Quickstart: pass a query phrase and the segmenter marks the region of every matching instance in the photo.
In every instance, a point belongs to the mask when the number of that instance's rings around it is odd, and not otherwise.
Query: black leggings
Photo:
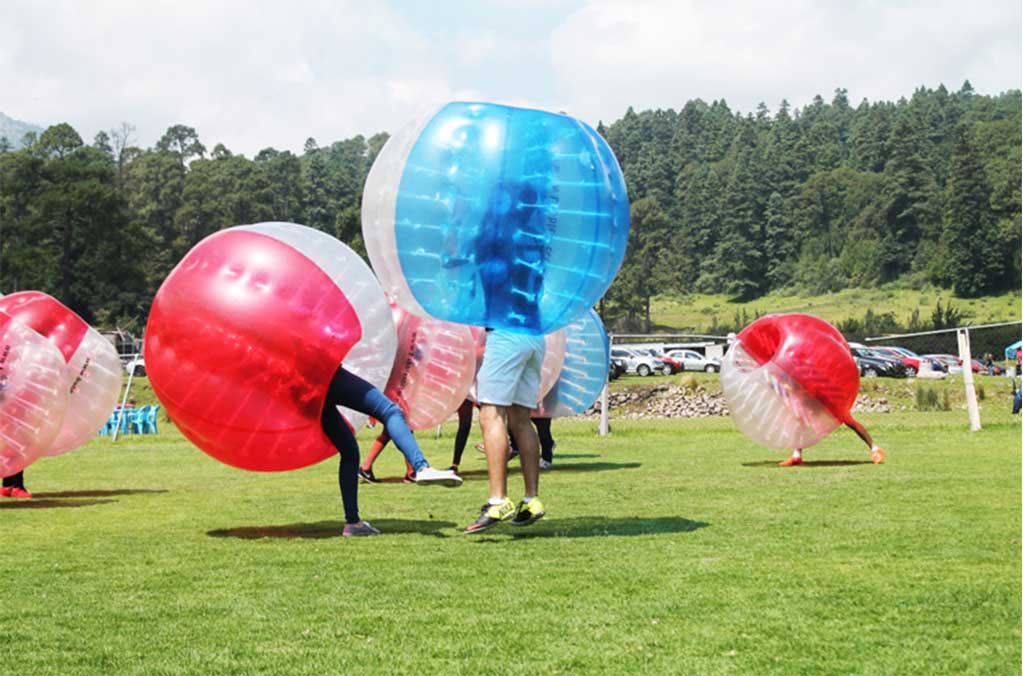
[[[540,445],[541,458],[549,462],[553,462],[553,454],[554,442],[551,431],[551,418],[543,417],[531,417],[531,421],[536,429]],[[518,450],[513,434],[510,438],[511,449]]]
[[[474,403],[471,400],[465,399],[457,411],[458,417],[458,428],[455,439],[452,465],[459,465],[470,433],[472,420]]]
[[[339,366],[329,385],[321,420],[323,431],[340,453],[339,486],[347,523],[359,523],[358,496],[360,452],[354,433],[338,410],[337,406],[351,409],[373,417],[383,423],[389,435],[417,472],[428,465],[399,408],[376,387]]]
[[[5,488],[18,488],[25,489],[23,471],[19,471],[18,473],[2,478],[2,486]]]

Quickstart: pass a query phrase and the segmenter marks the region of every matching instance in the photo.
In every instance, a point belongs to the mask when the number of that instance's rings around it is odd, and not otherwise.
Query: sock
[[[528,503],[536,496],[527,496],[522,499],[523,504],[524,503]]]
[[[800,458],[801,460],[802,456],[801,449],[795,449],[793,453],[793,457]]]
[[[499,497],[491,497],[488,502],[488,504],[493,505],[500,505],[504,503],[507,498]]]

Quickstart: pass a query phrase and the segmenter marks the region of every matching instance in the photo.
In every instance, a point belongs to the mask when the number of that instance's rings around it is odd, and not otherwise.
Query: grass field
[[[746,303],[733,302],[725,295],[694,294],[683,297],[655,297],[651,304],[651,320],[658,330],[669,330],[703,332],[711,331],[715,318],[719,324],[736,325],[735,315],[745,312],[750,322],[758,313],[763,314],[775,312],[802,312],[816,315],[832,323],[837,323],[850,318],[861,320],[869,307],[875,314],[891,312],[900,324],[906,324],[915,309],[922,320],[929,320],[936,305],[940,300],[943,307],[950,303],[968,320],[974,324],[1017,320],[1020,316],[1020,293],[1013,293],[970,299],[955,299],[949,290],[930,288],[920,290],[887,288],[856,288],[817,296],[809,296],[773,293]]]
[[[26,473],[35,501],[0,500],[4,547],[0,551],[5,593],[0,628],[0,671],[27,673],[311,673],[405,672],[487,674],[522,673],[1018,673],[1021,655],[1020,422],[999,406],[985,411],[985,430],[969,434],[962,412],[874,414],[864,419],[890,455],[887,464],[873,467],[855,436],[842,430],[808,453],[809,465],[784,471],[773,464],[785,454],[760,449],[745,441],[726,418],[678,421],[614,421],[611,437],[597,437],[592,422],[558,422],[556,468],[541,478],[549,517],[522,532],[507,526],[473,537],[460,533],[486,497],[483,457],[468,449],[466,485],[456,491],[391,483],[361,487],[362,514],[386,533],[381,537],[345,541],[333,460],[295,473],[264,475],[233,470],[204,456],[168,426],[155,437],[97,440],[70,455],[43,459]],[[448,463],[453,429],[447,427],[442,438],[421,434],[424,450],[437,466]],[[378,476],[401,476],[397,453],[387,451],[378,464]]]

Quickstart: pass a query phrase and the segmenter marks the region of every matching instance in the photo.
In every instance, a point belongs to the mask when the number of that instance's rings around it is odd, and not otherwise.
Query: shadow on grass
[[[207,536],[221,538],[230,537],[251,540],[268,538],[275,539],[320,539],[341,537],[345,523],[341,521],[323,521],[312,523],[300,523],[275,526],[258,526],[211,530],[207,532]],[[445,538],[449,536],[439,531],[443,529],[455,527],[454,522],[427,520],[375,519],[371,523],[385,535],[416,533]]]
[[[805,467],[809,468],[820,467],[835,467],[874,464],[868,460],[859,461],[853,460],[821,460],[819,461],[805,461],[802,465],[795,468],[780,467],[776,461],[762,461],[746,463],[742,463],[742,466],[754,468],[765,467],[771,467],[779,469],[798,469],[798,467]]]
[[[156,494],[170,492],[165,489],[112,489],[110,490],[90,490],[70,491],[48,492],[37,492],[32,495],[37,498],[96,498],[128,495],[145,494]]]
[[[33,499],[23,500],[7,500],[0,502],[0,509],[39,509],[62,508],[76,508],[117,502],[116,500],[106,499],[91,499],[67,501],[51,499]],[[37,498],[41,494],[35,494]]]
[[[628,469],[637,469],[643,465],[637,462],[622,463],[600,462],[558,464],[558,458],[567,456],[559,456],[555,455],[554,465],[551,470],[543,470],[545,475],[548,471],[557,473],[570,472],[585,472],[610,471]],[[487,472],[484,468],[479,470],[459,471],[458,475],[464,478],[487,477]],[[518,470],[517,466],[513,465],[511,469],[514,471]]]
[[[619,536],[657,535],[690,532],[710,526],[708,522],[694,521],[680,517],[638,517],[610,518],[593,516],[562,519],[543,520],[532,526],[519,528],[513,526],[501,527],[494,535],[509,535],[516,539],[563,537],[574,538]],[[508,538],[494,538],[482,537],[479,542],[506,542]]]

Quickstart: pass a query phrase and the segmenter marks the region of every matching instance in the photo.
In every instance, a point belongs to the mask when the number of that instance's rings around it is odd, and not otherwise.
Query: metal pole
[[[609,385],[606,381],[601,393],[601,410],[599,428],[599,436],[605,436],[610,434],[609,419]]]
[[[959,353],[963,369],[963,376],[966,395],[966,399],[971,431],[981,431],[981,423],[978,404],[974,387],[969,332],[968,328],[957,331]]]
[[[120,409],[118,410],[117,421],[112,436],[112,443],[116,443],[121,426],[123,420],[126,402],[128,398],[135,370],[134,362],[138,356],[137,354],[132,357],[131,363],[133,364],[122,400]]]

